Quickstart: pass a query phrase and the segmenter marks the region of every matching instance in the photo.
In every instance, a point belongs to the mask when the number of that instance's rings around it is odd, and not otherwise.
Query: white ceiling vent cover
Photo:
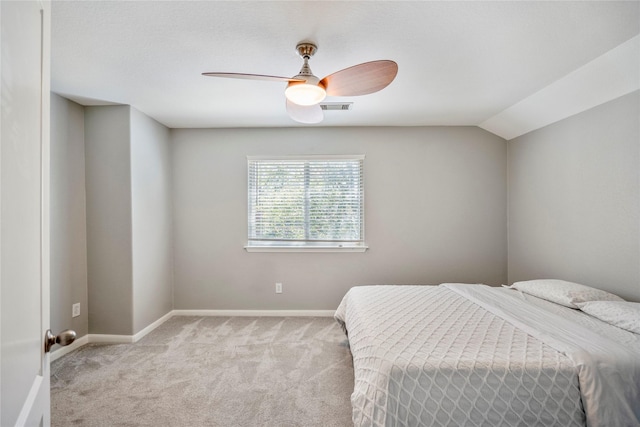
[[[328,102],[324,103],[320,103],[320,106],[322,110],[327,111],[342,111],[351,110],[353,105],[353,102],[348,102],[344,103],[338,102]]]

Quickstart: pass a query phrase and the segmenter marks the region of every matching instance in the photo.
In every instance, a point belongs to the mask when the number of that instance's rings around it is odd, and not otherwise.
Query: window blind
[[[248,234],[249,245],[263,245],[276,244],[283,245],[325,244],[339,246],[343,244],[360,244],[364,243],[363,174],[363,156],[345,158],[341,157],[305,158],[248,158]]]

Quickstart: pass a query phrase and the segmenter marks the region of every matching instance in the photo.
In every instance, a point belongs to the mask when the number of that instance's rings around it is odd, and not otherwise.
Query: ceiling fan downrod
[[[317,50],[317,46],[312,43],[301,43],[296,46],[296,50],[301,58],[303,59],[303,63],[302,67],[300,71],[296,77],[301,76],[313,76],[312,72],[309,65],[309,59],[315,54]]]

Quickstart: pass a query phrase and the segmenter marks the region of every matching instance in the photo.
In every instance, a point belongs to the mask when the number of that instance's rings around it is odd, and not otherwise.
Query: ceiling
[[[584,1],[497,2],[297,1],[228,1],[52,2],[52,90],[83,105],[128,104],[171,128],[200,127],[276,127],[307,126],[292,121],[285,112],[284,83],[204,77],[201,72],[214,71],[294,76],[302,64],[294,48],[299,41],[310,40],[319,46],[309,65],[319,78],[350,66],[371,60],[390,59],[397,62],[400,70],[394,82],[378,93],[357,97],[329,98],[325,100],[354,102],[351,111],[326,111],[324,121],[317,126],[381,126],[480,125],[505,116],[504,112],[579,70],[640,33],[640,2]]]

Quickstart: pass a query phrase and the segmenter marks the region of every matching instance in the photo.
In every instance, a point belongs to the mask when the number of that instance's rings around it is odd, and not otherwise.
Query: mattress
[[[466,297],[445,286],[364,286],[353,288],[346,294],[334,316],[345,327],[353,357],[355,384],[351,399],[355,426],[583,426],[587,424],[580,387],[579,370],[574,359],[525,331]],[[530,297],[526,304],[572,317],[576,311]],[[492,289],[491,292],[515,292],[511,290]],[[623,341],[629,337],[623,333],[618,338]]]

